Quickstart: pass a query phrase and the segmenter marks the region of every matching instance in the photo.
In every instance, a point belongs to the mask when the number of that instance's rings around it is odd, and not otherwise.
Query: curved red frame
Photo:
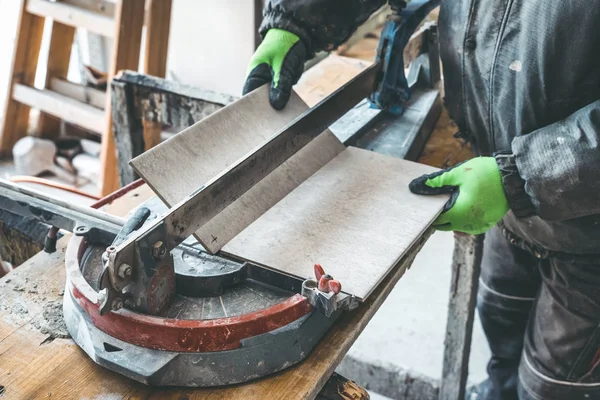
[[[274,306],[241,316],[208,320],[181,320],[145,315],[124,309],[99,316],[98,293],[90,286],[81,273],[80,261],[88,245],[82,237],[73,236],[68,245],[66,253],[67,288],[77,303],[88,315],[95,326],[109,335],[125,342],[147,348],[177,352],[210,352],[239,349],[241,340],[272,331],[288,324],[311,312],[312,308],[306,297],[297,294]]]

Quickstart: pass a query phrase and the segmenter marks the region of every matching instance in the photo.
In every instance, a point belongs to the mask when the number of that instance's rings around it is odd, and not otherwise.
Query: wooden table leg
[[[370,398],[368,392],[357,384],[334,372],[331,377],[327,382],[319,394],[317,395],[316,400],[369,400]]]
[[[439,400],[449,400],[464,399],[468,374],[468,367],[479,278],[481,267],[481,262],[483,250],[483,235],[475,236],[455,233],[455,244],[452,267],[452,275],[445,342],[442,378],[439,396]]]

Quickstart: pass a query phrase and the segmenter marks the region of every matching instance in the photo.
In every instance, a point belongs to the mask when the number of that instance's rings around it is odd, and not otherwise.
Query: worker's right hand
[[[305,46],[297,35],[280,29],[270,29],[266,34],[264,39],[250,60],[245,84],[243,90],[244,95],[265,84],[270,83],[269,102],[275,109],[280,110],[285,107],[290,97],[293,85],[297,83],[304,70],[304,66],[307,56],[307,51]]]

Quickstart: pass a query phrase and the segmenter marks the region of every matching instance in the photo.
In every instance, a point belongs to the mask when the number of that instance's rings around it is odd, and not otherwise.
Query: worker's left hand
[[[439,230],[462,232],[475,235],[485,233],[501,220],[509,208],[502,182],[501,173],[494,157],[478,157],[448,169],[414,179],[409,185],[411,192],[424,195],[451,194],[451,198],[446,204],[442,213],[434,222],[433,227]]]

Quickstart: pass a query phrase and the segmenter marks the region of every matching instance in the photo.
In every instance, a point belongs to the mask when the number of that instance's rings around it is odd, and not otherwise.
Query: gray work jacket
[[[502,173],[504,185],[511,209],[502,222],[505,228],[528,243],[545,250],[573,254],[600,254],[600,0],[442,0],[439,22],[440,52],[444,69],[445,105],[463,137],[470,141],[478,154],[495,156]],[[261,34],[272,28],[284,29],[299,35],[312,54],[323,49],[332,49],[343,43],[370,14],[384,4],[385,0],[269,0],[265,7]]]

